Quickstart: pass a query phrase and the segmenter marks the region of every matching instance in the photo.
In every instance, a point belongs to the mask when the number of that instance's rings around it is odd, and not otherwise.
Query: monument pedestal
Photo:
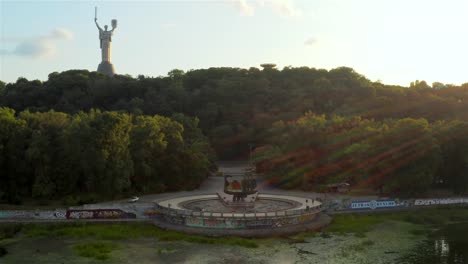
[[[97,72],[104,74],[111,77],[114,75],[115,71],[113,64],[107,61],[102,61],[98,66]]]

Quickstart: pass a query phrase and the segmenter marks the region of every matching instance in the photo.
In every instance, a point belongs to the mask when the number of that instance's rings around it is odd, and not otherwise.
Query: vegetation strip
[[[196,243],[211,244],[219,244],[234,245],[252,248],[258,247],[257,243],[253,240],[235,237],[215,238],[201,236],[191,235],[173,231],[161,229],[151,224],[138,224],[134,223],[124,224],[84,224],[50,224],[44,225],[32,224],[24,225],[23,230],[26,235],[30,237],[61,237],[84,238],[92,238],[102,240],[118,240],[144,238],[156,238],[165,241],[175,241],[179,240]]]

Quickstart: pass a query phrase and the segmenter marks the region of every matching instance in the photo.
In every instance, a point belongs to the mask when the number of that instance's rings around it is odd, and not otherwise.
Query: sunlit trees
[[[266,167],[275,168],[279,176],[288,170],[301,186],[324,183],[333,179],[358,183],[369,177],[368,185],[386,192],[397,190],[399,185],[420,184],[412,190],[422,192],[433,181],[439,181],[438,186],[463,191],[465,187],[456,181],[463,181],[465,142],[460,138],[450,138],[451,130],[440,132],[445,125],[452,127],[457,134],[464,135],[452,122],[468,122],[468,84],[457,86],[435,82],[431,87],[424,81],[415,81],[407,87],[373,82],[350,68],[344,67],[328,70],[305,67],[266,68],[262,70],[255,68],[245,69],[221,67],[186,71],[172,70],[167,76],[153,77],[117,75],[113,78],[84,70],[72,70],[60,73],[51,73],[47,81],[29,80],[20,77],[16,82],[3,85],[0,81],[0,104],[20,112],[27,110],[31,113],[53,111],[71,113],[71,124],[59,135],[37,135],[46,128],[36,129],[27,124],[22,135],[28,139],[24,148],[30,148],[30,155],[21,162],[41,164],[46,157],[38,157],[33,150],[41,150],[53,142],[67,141],[62,150],[71,158],[63,161],[61,166],[79,168],[70,170],[68,179],[83,191],[99,189],[91,179],[107,166],[100,156],[102,152],[95,141],[93,132],[118,131],[123,139],[130,137],[129,154],[111,148],[104,150],[116,153],[121,166],[134,167],[130,179],[113,183],[121,189],[155,188],[159,190],[179,189],[196,184],[206,168],[206,159],[214,160],[210,144],[220,159],[247,158],[249,144],[269,150],[284,158],[275,160],[276,166],[262,162]],[[156,140],[150,133],[153,128],[161,131],[167,144],[162,153],[159,145],[141,150],[146,141]],[[48,188],[37,188],[37,194],[55,188],[66,190],[66,186],[52,188],[45,177],[37,183]],[[153,115],[160,115],[176,120],[181,127]],[[182,176],[190,168],[196,168],[191,177]],[[157,175],[177,175],[165,181]],[[293,175],[300,175],[304,170],[309,172],[299,180]],[[119,112],[108,116],[100,116],[107,111]],[[101,125],[115,123],[119,125],[109,128]],[[48,149],[47,155],[58,155]],[[171,164],[161,168],[157,163]],[[290,187],[297,186],[290,181],[286,181]],[[63,175],[58,170],[50,175]],[[29,147],[29,137],[35,145]],[[96,167],[88,165],[97,160]],[[152,184],[139,185],[140,181]],[[417,136],[419,141],[410,141]],[[439,166],[435,173],[433,166]],[[131,128],[127,133],[129,121]],[[395,154],[394,149],[402,151]],[[390,164],[396,164],[392,170]]]
[[[181,114],[172,119],[160,116],[135,116],[124,113],[94,110],[73,115],[52,111],[36,113],[25,111],[15,115],[14,109],[0,108],[0,198],[12,202],[19,201],[27,196],[42,199],[54,199],[69,196],[93,195],[105,198],[117,197],[133,192],[160,192],[166,190],[173,190],[194,188],[204,179],[212,166],[211,150],[207,141],[197,126],[198,122]],[[175,120],[175,118],[187,126],[187,130],[184,134],[184,126]]]
[[[327,117],[308,113],[293,122],[277,122],[270,131],[269,147],[259,148],[256,152],[257,163],[271,183],[287,188],[296,188],[311,189],[328,183],[347,182],[357,189],[372,189],[386,193],[414,196],[424,193],[435,187],[443,186],[460,192],[468,189],[467,164],[466,138],[468,138],[467,122],[439,122],[431,125],[424,119],[406,119],[378,121],[356,117]]]

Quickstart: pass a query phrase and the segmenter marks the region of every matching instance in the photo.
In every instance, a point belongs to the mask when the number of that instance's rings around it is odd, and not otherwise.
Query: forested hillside
[[[24,111],[15,115],[14,109],[0,108],[0,198],[17,204],[24,198],[48,199],[67,198],[72,203],[91,202],[97,199],[120,197],[124,194],[139,193],[152,193],[175,190],[190,189],[199,185],[207,175],[212,164],[212,153],[208,142],[197,127],[198,120],[178,114],[171,117],[135,115],[123,113],[95,110],[87,112],[79,112],[73,115],[52,111],[35,113]]]
[[[448,189],[456,193],[465,193],[468,189],[468,122],[458,121],[438,121],[430,124],[423,118],[386,119],[382,121],[352,117],[325,116],[308,113],[294,121],[286,122],[280,121],[275,123],[269,131],[268,144],[257,149],[258,170],[265,172],[271,184],[287,188],[300,188],[306,190],[317,190],[317,186],[345,181],[358,189],[374,189],[385,193],[414,196],[422,194],[434,187]]]
[[[290,177],[275,181],[284,186],[293,187],[344,180],[390,191],[412,191],[407,186],[414,183],[421,184],[421,188],[415,188],[414,192],[421,192],[433,186],[448,186],[461,192],[467,189],[465,176],[468,169],[468,157],[466,153],[466,123],[468,119],[468,84],[458,86],[435,83],[430,86],[425,81],[416,81],[408,87],[394,86],[371,81],[349,68],[342,67],[330,71],[305,67],[297,68],[288,67],[281,70],[270,68],[261,69],[215,68],[188,71],[172,70],[167,76],[152,78],[141,76],[135,78],[119,75],[113,78],[84,70],[75,70],[50,74],[46,82],[21,78],[14,83],[0,84],[0,105],[19,111],[44,112],[51,110],[75,115],[81,111],[87,112],[94,108],[103,111],[117,111],[133,115],[132,121],[142,115],[160,115],[170,117],[177,113],[198,118],[200,127],[220,158],[241,158],[247,155],[249,143],[256,147],[267,174],[273,177]],[[423,180],[407,179],[402,175],[413,175],[415,170]],[[325,169],[317,177],[315,169],[325,165],[334,167]],[[349,139],[336,147],[334,141]],[[384,162],[395,165],[391,170]],[[296,153],[294,158],[287,159],[292,152]],[[383,179],[391,179],[388,183],[382,184]],[[283,172],[281,176],[274,174],[279,171]],[[259,150],[269,150],[266,154]],[[318,118],[323,121],[310,121]]]

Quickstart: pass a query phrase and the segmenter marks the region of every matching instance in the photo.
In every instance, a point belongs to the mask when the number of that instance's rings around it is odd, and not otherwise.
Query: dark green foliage
[[[373,189],[377,191],[413,197],[424,193],[435,187],[442,187],[460,192],[466,191],[468,187],[468,128],[468,122],[458,121],[440,121],[430,124],[426,119],[388,119],[380,121],[353,116],[348,117],[317,115],[310,112],[294,121],[287,122],[277,121],[270,130],[264,147],[257,149],[256,158],[259,170],[264,171],[272,184],[288,188],[301,188],[307,191],[330,183],[343,182],[350,183],[355,189]]]
[[[15,112],[8,108],[0,108],[0,198],[12,203],[27,197],[31,197],[42,200],[64,198],[64,203],[69,205],[94,203],[101,199],[119,197],[133,193],[149,192],[153,193],[168,190],[190,189],[199,185],[212,167],[210,158],[211,152],[210,145],[197,126],[198,120],[181,115],[175,116],[188,127],[186,133],[182,124],[170,118],[159,116],[135,116],[130,114],[106,111],[92,110],[87,113],[79,112],[73,115],[52,111],[35,113],[24,111],[15,116]]]
[[[0,95],[0,105],[7,106],[16,110],[46,111],[50,109],[70,113],[93,109],[110,110],[122,110],[134,114],[161,115],[170,116],[175,113],[199,117],[201,127],[213,144],[219,155],[239,157],[246,154],[247,143],[255,142],[260,146],[266,128],[276,121],[295,119],[308,110],[316,113],[350,115],[361,115],[372,118],[385,118],[422,117],[432,120],[459,117],[462,109],[466,109],[464,90],[456,91],[460,87],[450,87],[442,89],[428,89],[426,82],[415,82],[409,89],[398,86],[388,86],[372,82],[350,68],[342,67],[330,71],[305,67],[297,68],[286,67],[282,70],[270,69],[260,70],[256,68],[245,69],[233,68],[214,68],[194,70],[185,73],[180,70],[173,70],[166,77],[150,78],[140,76],[136,79],[124,76],[117,76],[111,79],[105,76],[84,70],[73,70],[60,73],[51,73],[47,82],[31,81],[21,78],[15,83],[6,84]],[[462,103],[455,104],[459,99]]]
[[[365,180],[374,188],[383,192],[398,192],[408,195],[420,194],[432,187],[446,188],[462,194],[468,192],[468,138],[467,134],[468,84],[457,86],[434,83],[432,88],[424,81],[416,81],[405,87],[372,82],[350,68],[342,67],[330,71],[306,67],[277,69],[268,67],[264,69],[214,68],[187,71],[174,70],[164,77],[150,78],[142,76],[135,78],[117,75],[113,78],[84,70],[75,70],[50,74],[46,82],[19,78],[16,83],[0,84],[0,105],[19,111],[28,110],[32,112],[53,110],[76,115],[69,120],[71,124],[66,133],[71,140],[68,149],[60,149],[58,144],[62,139],[60,133],[43,135],[43,132],[59,128],[64,117],[56,112],[50,115],[49,125],[39,127],[5,116],[7,126],[15,126],[18,132],[11,136],[2,130],[0,141],[0,152],[10,151],[0,161],[0,195],[12,202],[17,201],[26,193],[41,196],[77,185],[95,190],[103,186],[89,184],[87,178],[101,177],[103,181],[120,191],[132,189],[165,191],[191,187],[197,183],[214,159],[206,137],[221,158],[245,158],[248,154],[248,144],[253,143],[256,148],[266,145],[267,158],[281,158],[290,161],[274,168],[277,174],[291,177],[277,180],[282,187],[306,189],[337,180],[350,180],[353,184]],[[169,123],[167,128],[184,137],[182,148],[175,137],[171,138],[173,148],[167,147],[157,132],[154,138],[147,140],[151,129],[159,129],[152,118],[155,114],[171,117],[184,126],[182,133]],[[92,108],[104,111],[119,111],[132,114],[131,129],[126,114],[96,112],[95,116],[81,116],[80,111],[93,112]],[[82,167],[70,173],[70,183],[59,176],[71,166]],[[112,131],[119,131],[115,136],[122,139],[117,145],[113,140],[103,141],[106,135],[114,135]],[[56,156],[64,156],[61,152],[72,153],[69,160],[57,163]],[[31,189],[16,187],[32,180],[31,175],[35,175]],[[320,117],[300,124],[293,120],[310,119],[304,113]],[[296,123],[291,130],[271,125]],[[7,183],[20,192],[3,192]],[[24,145],[24,137],[31,137],[33,145]],[[176,174],[168,180],[160,179],[167,173]],[[103,142],[102,152],[92,146]],[[189,170],[193,173],[188,178],[180,175]],[[151,146],[143,150],[140,146],[153,142]],[[294,150],[296,162],[288,157]],[[82,165],[97,162],[93,168]],[[135,181],[146,182],[136,188]],[[304,160],[319,160],[308,165]],[[94,132],[102,133],[101,138],[94,136]],[[128,150],[121,148],[130,143]],[[14,184],[7,179],[16,178]],[[13,167],[4,164],[21,164]],[[134,116],[148,115],[139,119]],[[108,152],[114,155],[100,155]]]
[[[7,254],[8,253],[6,249],[2,247],[0,247],[0,258]]]

